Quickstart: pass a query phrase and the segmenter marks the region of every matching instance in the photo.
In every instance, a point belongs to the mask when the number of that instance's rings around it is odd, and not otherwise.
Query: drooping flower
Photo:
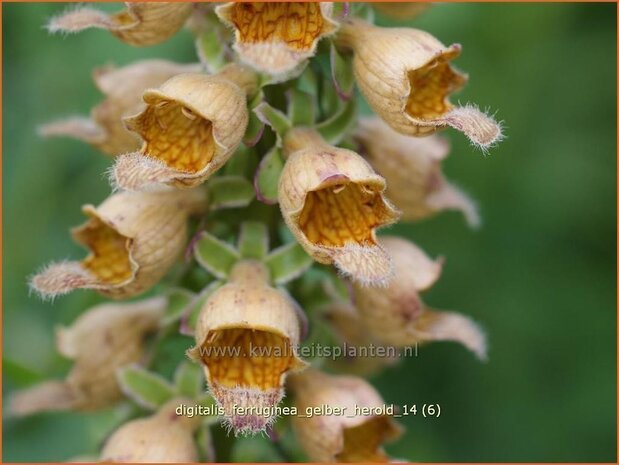
[[[193,4],[188,2],[125,2],[126,8],[118,13],[110,14],[88,7],[75,8],[51,19],[47,27],[50,32],[76,33],[89,28],[105,29],[125,43],[136,46],[142,46],[153,45],[165,41],[177,32],[184,24],[193,10]]]
[[[216,13],[223,22],[234,28],[235,32],[234,48],[243,62],[262,72],[284,79],[302,65],[306,59],[314,55],[317,44],[321,38],[334,32],[339,25],[331,19],[332,3],[322,2],[230,2],[216,8]]]
[[[72,230],[74,240],[88,249],[90,254],[83,260],[53,263],[32,278],[31,287],[43,296],[48,297],[64,294],[76,289],[92,289],[111,298],[126,298],[138,295],[148,290],[158,282],[175,262],[184,249],[187,238],[187,219],[190,214],[202,212],[206,210],[206,195],[201,189],[192,190],[140,193],[124,192],[111,195],[100,206],[86,205],[81,209],[89,218],[84,224]]]
[[[196,346],[188,351],[188,356],[202,364],[211,394],[225,411],[225,421],[235,433],[252,433],[263,431],[275,418],[274,410],[284,396],[284,380],[289,372],[301,369],[306,365],[297,354],[301,325],[294,304],[288,296],[268,284],[268,272],[263,264],[256,261],[248,260],[237,263],[231,271],[229,282],[213,293],[202,308],[195,333]]]
[[[374,111],[397,132],[408,135],[419,136],[430,134],[441,128],[450,126],[464,133],[476,146],[486,149],[501,139],[501,126],[492,118],[471,105],[455,106],[449,101],[449,96],[466,84],[467,77],[453,68],[449,62],[460,54],[461,46],[457,44],[446,47],[430,34],[420,30],[409,28],[384,28],[372,25],[358,19],[350,19],[340,27],[337,38],[338,45],[354,52],[353,67],[357,85]]]
[[[200,424],[200,416],[189,417],[177,414],[176,410],[182,403],[191,404],[190,400],[181,398],[174,398],[166,403],[154,414],[148,417],[136,419],[128,422],[119,427],[107,440],[102,450],[100,461],[105,462],[134,463],[189,463],[198,462],[199,457],[194,434]]]
[[[393,258],[395,271],[394,277],[387,287],[381,288],[371,288],[353,285],[354,297],[359,313],[368,333],[385,344],[401,347],[433,341],[454,341],[460,343],[473,352],[481,359],[486,358],[486,343],[484,334],[477,324],[467,317],[455,312],[430,310],[421,300],[419,292],[427,289],[433,285],[440,276],[442,266],[440,260],[433,261],[419,248],[407,240],[396,237],[381,237],[380,242]]]
[[[376,171],[387,180],[387,196],[402,213],[402,220],[415,221],[427,218],[443,210],[454,209],[462,212],[471,226],[479,226],[479,217],[475,203],[465,194],[446,179],[441,171],[441,161],[447,157],[449,150],[449,143],[438,135],[433,135],[423,138],[417,138],[399,134],[378,118],[362,118],[354,137],[361,145],[361,151]]]
[[[47,381],[16,393],[9,401],[9,412],[17,417],[44,411],[65,410],[95,410],[111,406],[123,396],[115,374],[119,368],[141,361],[144,351],[144,336],[158,328],[167,303],[165,298],[160,297],[127,304],[108,303],[96,306],[83,313],[70,327],[57,329],[56,343],[59,353],[75,362],[65,381]]]
[[[149,89],[142,95],[147,107],[140,113],[124,120],[128,128],[144,140],[140,151],[119,156],[112,171],[112,182],[118,187],[129,190],[142,190],[155,185],[167,184],[176,187],[191,187],[201,184],[229,159],[241,142],[248,124],[247,95],[257,89],[257,76],[247,69],[232,63],[213,75],[195,74],[183,74],[175,76],[156,89]]]
[[[122,118],[140,112],[144,106],[141,96],[145,89],[158,86],[175,75],[188,72],[198,72],[201,66],[197,64],[179,64],[163,60],[143,60],[120,68],[108,67],[97,70],[92,74],[96,85],[105,96],[105,100],[91,110],[91,117],[71,117],[45,124],[38,130],[42,136],[67,136],[81,140],[94,146],[106,154],[113,156],[137,150],[141,145],[139,136],[125,128]]]
[[[393,440],[400,436],[402,429],[390,416],[373,409],[382,409],[386,405],[374,388],[363,379],[352,376],[332,376],[314,369],[308,369],[303,372],[290,377],[289,384],[294,394],[294,403],[300,414],[291,418],[296,437],[312,462],[388,462],[389,458],[381,447],[385,442]],[[326,406],[343,409],[343,415],[306,415],[306,410]],[[372,409],[368,414],[361,414],[356,408],[365,408]]]
[[[385,189],[385,182],[361,156],[350,150],[330,146],[313,129],[295,128],[284,137],[284,153],[287,158],[279,181],[278,198],[284,220],[300,244],[317,262],[334,265],[343,273],[364,284],[378,284],[386,282],[392,274],[392,264],[389,256],[376,240],[375,229],[396,222],[399,214],[383,194]]]

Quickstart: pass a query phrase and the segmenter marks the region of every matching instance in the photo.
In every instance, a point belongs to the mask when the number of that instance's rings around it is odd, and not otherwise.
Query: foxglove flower
[[[117,187],[129,190],[143,190],[155,185],[167,184],[176,187],[191,187],[201,184],[225,163],[232,155],[241,142],[248,124],[247,95],[257,89],[257,76],[249,70],[232,63],[214,75],[194,74],[181,74],[170,79],[157,89],[149,89],[142,95],[147,107],[141,113],[125,119],[127,128],[139,135],[144,141],[141,149],[137,152],[119,156],[111,172],[112,183]]]
[[[80,7],[66,12],[51,19],[48,25],[49,32],[75,33],[90,28],[97,28],[107,30],[125,43],[136,46],[142,46],[153,45],[164,41],[176,33],[184,24],[193,10],[193,4],[186,2],[126,2],[125,10],[110,15],[104,12],[88,7]]]
[[[355,408],[383,409],[385,405],[380,396],[372,386],[361,378],[350,376],[332,376],[312,368],[290,378],[290,386],[294,394],[294,403],[301,415],[292,417],[293,427],[299,442],[312,462],[388,462],[389,458],[382,448],[383,444],[400,436],[402,429],[389,415],[374,410],[368,415],[360,414]],[[308,408],[324,408],[324,406],[343,408],[343,415],[326,415],[304,416]]]
[[[72,230],[74,240],[88,249],[90,254],[82,261],[68,261],[51,264],[31,279],[31,287],[43,296],[48,297],[64,294],[76,289],[92,289],[108,297],[121,299],[135,296],[147,291],[163,277],[183,251],[187,238],[187,219],[190,214],[204,211],[206,207],[206,197],[203,191],[198,189],[187,191],[137,193],[125,192],[112,195],[99,206],[85,205],[82,210],[89,218],[84,224]]]
[[[319,2],[230,2],[218,7],[216,11],[221,20],[232,27],[235,32],[234,48],[243,62],[262,72],[284,79],[304,62],[308,58],[314,55],[318,41],[323,37],[333,33],[338,25],[331,18],[332,3]]]
[[[396,132],[378,118],[362,118],[355,133],[355,138],[361,145],[361,151],[376,171],[387,180],[387,196],[402,213],[401,219],[405,221],[415,221],[427,218],[443,210],[454,209],[462,212],[471,226],[479,226],[479,217],[475,203],[465,194],[447,180],[441,172],[441,163],[448,155],[449,145],[446,140],[437,135],[421,138],[406,136]]]
[[[279,180],[278,198],[283,218],[290,230],[307,253],[320,263],[333,264],[343,273],[364,284],[378,284],[386,282],[391,277],[392,267],[390,257],[377,241],[375,229],[396,222],[399,214],[384,195],[386,183],[361,156],[350,150],[330,146],[314,130],[297,128],[290,131],[284,138],[284,152],[287,159]]]
[[[101,304],[86,311],[69,328],[58,328],[56,342],[59,353],[74,361],[72,368],[64,381],[48,381],[17,393],[9,400],[9,412],[17,417],[44,411],[63,410],[95,410],[111,406],[123,396],[116,377],[116,372],[120,368],[140,361],[144,351],[144,336],[158,328],[166,306],[166,299],[159,297],[134,303],[124,304]]]
[[[486,149],[501,139],[501,126],[492,118],[471,105],[455,106],[449,102],[449,96],[466,84],[467,77],[453,68],[449,62],[460,54],[461,46],[457,44],[446,47],[430,34],[420,30],[409,28],[382,28],[357,19],[351,19],[341,26],[337,39],[341,47],[350,49],[354,52],[353,67],[357,85],[373,110],[398,133],[415,136],[427,135],[445,127],[450,126],[464,133],[477,146]]]
[[[93,72],[93,78],[96,85],[107,98],[93,109],[90,117],[70,117],[43,125],[38,131],[44,136],[66,136],[76,138],[92,145],[108,155],[113,156],[123,153],[136,151],[140,146],[140,137],[126,128],[122,121],[123,117],[135,114],[142,110],[144,106],[141,96],[145,89],[158,86],[175,75],[188,72],[198,72],[200,65],[194,64],[179,64],[163,60],[144,60],[119,68],[104,68]]]
[[[394,259],[395,275],[389,285],[383,288],[371,288],[354,285],[354,298],[368,333],[385,344],[401,347],[433,341],[455,341],[469,349],[481,359],[486,358],[486,346],[485,337],[480,327],[469,318],[454,312],[432,310],[426,307],[419,296],[419,292],[428,289],[439,278],[442,266],[440,261],[433,261],[419,248],[407,240],[396,237],[381,237],[381,243]]]
[[[301,326],[295,305],[288,296],[268,284],[268,272],[262,263],[250,260],[237,263],[231,272],[229,282],[213,293],[206,302],[200,313],[195,335],[197,345],[187,353],[192,359],[201,363],[212,395],[224,410],[226,423],[236,433],[252,433],[263,431],[275,418],[274,410],[284,396],[284,380],[289,372],[301,369],[306,365],[297,355]]]

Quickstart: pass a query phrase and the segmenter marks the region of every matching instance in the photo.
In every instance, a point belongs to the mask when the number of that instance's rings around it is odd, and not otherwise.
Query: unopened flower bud
[[[211,393],[225,413],[225,421],[235,433],[253,433],[262,431],[275,419],[274,410],[284,396],[284,380],[288,372],[303,368],[305,364],[297,355],[301,325],[294,304],[288,296],[268,284],[268,271],[262,263],[255,261],[243,261],[236,264],[231,273],[229,282],[214,292],[206,302],[200,313],[195,336],[197,345],[188,352],[191,358],[202,363]]]
[[[352,19],[342,26],[338,34],[339,45],[354,52],[353,67],[357,85],[374,111],[397,132],[414,136],[422,136],[432,133],[441,128],[450,126],[462,132],[476,145],[485,149],[501,139],[501,127],[495,120],[471,105],[455,106],[449,102],[449,96],[465,84],[467,77],[452,68],[449,62],[460,54],[461,46],[457,44],[447,47],[426,32],[409,28],[381,28],[357,19]]]
[[[107,440],[101,452],[101,461],[106,462],[135,463],[179,463],[198,462],[198,450],[194,437],[194,433],[200,425],[200,416],[195,416],[191,418],[177,414],[177,408],[184,403],[191,405],[191,401],[180,398],[176,398],[169,401],[151,416],[130,421],[117,429]]]
[[[142,112],[124,120],[128,129],[140,135],[144,142],[139,152],[121,155],[112,170],[112,183],[121,188],[129,190],[142,190],[158,184],[166,184],[176,187],[191,187],[201,184],[229,159],[241,142],[248,124],[247,93],[253,92],[257,85],[257,76],[247,69],[232,63],[214,75],[194,74],[183,74],[175,76],[156,89],[147,90],[142,97],[147,106]]]
[[[389,458],[382,448],[383,443],[393,440],[401,435],[402,429],[385,411],[386,406],[377,391],[363,379],[351,376],[332,376],[311,368],[291,377],[289,382],[294,394],[294,404],[301,415],[292,417],[292,422],[296,437],[312,462],[388,462]],[[326,407],[342,409],[340,415],[326,414],[306,415],[307,409],[320,409]],[[361,413],[364,408],[369,410]]]
[[[486,355],[486,344],[483,332],[471,319],[455,312],[429,310],[419,297],[419,292],[429,288],[439,278],[442,267],[440,261],[433,261],[419,248],[405,239],[394,237],[381,237],[381,243],[394,259],[395,274],[389,285],[383,288],[370,288],[354,285],[354,297],[361,317],[369,334],[386,344],[401,347],[432,341],[452,341],[459,342],[483,360]]]
[[[64,294],[76,289],[92,289],[106,296],[120,299],[135,296],[147,291],[161,279],[175,262],[184,249],[187,238],[187,219],[190,214],[204,211],[206,207],[206,197],[203,190],[193,190],[137,193],[127,192],[112,194],[100,206],[86,205],[81,209],[89,218],[84,224],[72,230],[73,239],[91,252],[82,261],[69,261],[53,263],[31,279],[31,287],[43,296],[48,297]]]
[[[154,298],[130,304],[101,304],[86,311],[69,327],[57,329],[56,343],[59,353],[75,362],[65,381],[48,381],[17,393],[10,399],[9,410],[13,415],[22,416],[43,411],[66,410],[92,410],[104,408],[114,404],[123,396],[115,374],[119,368],[141,361],[144,350],[144,336],[158,328],[166,306],[166,298]]]
[[[158,86],[176,74],[199,71],[199,64],[179,64],[162,60],[144,60],[119,68],[105,68],[94,71],[93,76],[96,85],[107,98],[93,109],[90,117],[71,117],[45,124],[39,128],[39,133],[44,136],[66,136],[76,138],[92,145],[108,155],[115,156],[120,154],[137,150],[141,145],[139,136],[125,128],[122,118],[140,112],[144,106],[141,96],[145,89]]]
[[[392,264],[389,256],[376,240],[375,229],[396,222],[399,214],[383,194],[385,190],[385,182],[361,156],[350,150],[329,146],[314,130],[297,128],[290,131],[284,138],[284,154],[288,156],[279,181],[278,198],[284,220],[300,244],[317,262],[334,265],[343,273],[362,283],[369,284],[378,284],[386,282],[392,274]]]
[[[142,46],[153,45],[164,41],[176,33],[184,24],[193,10],[193,4],[188,2],[125,2],[126,9],[117,13],[110,14],[88,7],[75,8],[51,19],[47,27],[50,32],[76,33],[89,28],[97,28],[107,30],[125,43],[136,46]]]
[[[332,33],[339,26],[331,19],[332,3],[322,2],[230,2],[216,8],[216,12],[220,19],[235,30],[235,41],[234,48],[242,61],[262,72],[284,78],[296,69],[307,59],[314,55],[318,41],[323,37]]]
[[[438,135],[421,138],[406,136],[396,132],[378,118],[365,118],[360,121],[355,137],[362,147],[361,152],[371,164],[387,181],[387,196],[402,213],[402,221],[415,221],[427,218],[443,210],[454,209],[462,212],[471,226],[479,226],[479,216],[474,202],[445,178],[441,171],[441,162],[449,153],[449,143]]]

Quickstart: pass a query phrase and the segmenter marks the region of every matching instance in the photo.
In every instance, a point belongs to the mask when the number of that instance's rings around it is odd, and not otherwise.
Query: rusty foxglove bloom
[[[333,368],[346,373],[368,376],[374,375],[386,367],[395,363],[397,359],[390,355],[382,356],[369,356],[361,355],[363,350],[367,350],[371,347],[383,346],[382,342],[377,340],[367,331],[364,322],[361,318],[357,309],[351,302],[340,301],[329,304],[324,311],[325,318],[338,339],[344,352],[342,357],[338,358],[332,362]]]
[[[181,74],[170,79],[157,89],[147,90],[143,96],[146,107],[141,113],[125,119],[126,127],[140,135],[144,142],[138,152],[121,155],[112,170],[112,183],[121,188],[129,190],[142,190],[156,184],[166,184],[176,187],[191,187],[201,184],[227,161],[241,142],[248,124],[247,94],[256,91],[257,75],[245,68],[231,63],[215,75],[193,74]]]
[[[314,55],[318,40],[336,30],[337,24],[331,18],[332,3],[306,2],[230,2],[218,7],[216,11],[222,21],[235,29],[235,42],[234,47],[242,61],[262,72],[283,78],[296,69],[308,58]]]
[[[383,413],[386,406],[380,396],[372,386],[361,378],[350,376],[334,376],[323,373],[315,369],[309,369],[291,377],[289,382],[294,394],[294,403],[301,415],[292,417],[292,423],[298,440],[310,459],[315,462],[388,462],[389,458],[382,448],[383,443],[398,438],[403,430],[388,414]],[[343,409],[343,415],[307,415],[306,410],[326,406]],[[370,409],[365,415],[356,411],[356,407]]]
[[[393,20],[403,21],[413,19],[415,18],[429,9],[431,5],[430,3],[408,2],[372,2],[371,4],[373,8],[386,17]]]
[[[136,46],[142,46],[153,45],[164,41],[176,33],[184,24],[193,10],[193,4],[180,2],[125,2],[126,8],[118,13],[110,14],[88,7],[81,7],[73,9],[51,19],[48,25],[49,32],[75,33],[88,28],[97,28],[107,30],[125,43]]]
[[[111,67],[95,70],[93,78],[96,85],[106,98],[103,102],[93,108],[90,117],[71,117],[43,125],[38,131],[44,136],[67,136],[81,140],[94,146],[106,154],[112,156],[137,150],[141,144],[139,136],[126,128],[121,118],[138,113],[144,106],[141,96],[145,89],[158,86],[176,74],[199,71],[199,64],[179,64],[163,60],[144,60],[119,68]]]
[[[290,131],[284,138],[284,153],[287,159],[279,181],[278,198],[284,220],[301,245],[317,262],[334,265],[344,274],[363,284],[381,284],[388,280],[392,272],[392,264],[389,256],[376,240],[375,229],[395,222],[399,214],[383,194],[385,190],[385,180],[373,171],[372,167],[361,156],[350,150],[330,146],[312,129],[297,128]]]
[[[430,134],[441,128],[450,126],[462,132],[476,145],[485,150],[501,139],[501,127],[494,119],[470,105],[455,106],[449,102],[449,96],[466,84],[467,77],[450,66],[450,61],[460,55],[461,47],[457,44],[447,47],[427,32],[409,28],[384,28],[371,25],[361,20],[351,18],[338,32],[339,45],[354,52],[353,67],[357,85],[374,111],[397,132],[414,136],[421,136]]]
[[[114,194],[106,199],[100,206],[85,205],[82,210],[89,218],[84,224],[72,230],[74,240],[88,249],[90,254],[83,260],[53,263],[31,279],[31,287],[45,297],[52,297],[78,289],[93,289],[103,295],[114,298],[127,298],[146,292],[162,278],[183,251],[187,238],[187,219],[190,214],[204,211],[206,207],[206,195],[201,189],[180,191],[139,193],[125,192]]]
[[[207,381],[212,395],[224,410],[226,423],[236,433],[254,433],[264,430],[275,418],[275,408],[284,396],[284,380],[288,372],[303,368],[305,364],[297,355],[301,326],[295,305],[288,296],[268,284],[268,272],[262,263],[255,261],[240,261],[232,270],[229,282],[216,291],[206,302],[200,313],[195,336],[197,345],[188,352],[191,358],[202,363]]]
[[[449,145],[446,140],[437,135],[421,138],[412,137],[399,134],[378,118],[365,118],[360,120],[355,137],[362,147],[361,151],[376,171],[387,180],[387,196],[402,213],[401,219],[407,221],[415,221],[424,219],[445,209],[454,209],[462,212],[471,226],[479,226],[479,218],[475,204],[470,198],[447,180],[441,172],[441,163],[448,155]]]
[[[14,415],[21,416],[44,411],[63,410],[94,410],[108,407],[123,397],[115,373],[120,368],[140,361],[144,351],[144,336],[157,329],[167,303],[166,298],[153,298],[139,302],[127,304],[101,304],[86,311],[70,327],[58,329],[56,343],[58,351],[66,357],[74,361],[74,365],[64,381],[48,381],[15,394],[9,402],[9,411]]]
[[[198,451],[194,437],[194,433],[200,425],[200,416],[189,417],[175,414],[177,407],[183,403],[191,404],[190,400],[177,398],[169,401],[151,416],[130,421],[119,427],[107,440],[101,452],[101,462],[138,463],[181,463],[198,462]]]
[[[407,240],[396,237],[381,237],[381,243],[394,259],[395,275],[387,287],[381,288],[370,288],[354,285],[354,297],[361,318],[364,322],[368,333],[384,343],[398,347],[433,341],[452,341],[459,342],[483,360],[486,356],[486,344],[483,332],[471,319],[458,313],[445,311],[435,311],[426,307],[419,296],[419,292],[429,288],[439,278],[442,266],[440,260],[434,262],[419,248]]]

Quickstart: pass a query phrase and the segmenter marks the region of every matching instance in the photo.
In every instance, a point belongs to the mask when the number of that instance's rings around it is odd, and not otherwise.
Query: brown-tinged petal
[[[472,105],[456,106],[450,103],[449,96],[460,89],[466,82],[467,77],[453,68],[449,62],[460,54],[461,48],[457,43],[448,47],[426,32],[409,28],[381,28],[352,18],[342,25],[337,38],[339,45],[354,52],[353,67],[357,84],[371,107],[380,117],[396,131],[406,135],[419,136],[430,134],[441,128],[450,126],[464,133],[475,145],[485,150],[500,140],[502,136],[501,125]]]
[[[323,2],[230,2],[216,8],[216,12],[220,19],[235,30],[234,48],[243,62],[262,72],[285,79],[308,58],[314,55],[317,44],[321,38],[334,32],[339,25],[331,19],[332,4]]]
[[[125,2],[126,8],[118,13],[110,14],[88,7],[80,7],[72,9],[51,19],[47,27],[50,32],[76,33],[89,28],[98,28],[107,30],[125,43],[136,46],[142,46],[153,45],[164,41],[176,33],[184,24],[193,10],[193,4],[188,2]]]
[[[201,310],[195,336],[197,345],[188,352],[191,358],[202,363],[207,381],[212,395],[224,410],[226,424],[236,433],[255,433],[264,430],[274,419],[273,411],[284,396],[284,380],[288,372],[301,369],[306,365],[296,353],[300,338],[300,323],[295,306],[288,296],[268,285],[268,272],[262,263],[255,261],[243,261],[236,264],[231,273],[229,282],[214,292]]]
[[[121,188],[129,190],[143,190],[155,185],[167,184],[176,187],[191,187],[201,184],[227,161],[242,141],[248,123],[247,94],[256,90],[257,76],[245,68],[231,63],[215,75],[193,74],[183,74],[173,77],[157,89],[147,90],[143,96],[146,107],[141,113],[125,119],[127,128],[139,135],[144,141],[141,149],[137,152],[120,156],[112,170],[112,183]]]
[[[9,412],[13,415],[22,416],[45,411],[70,410],[95,410],[111,406],[123,396],[116,378],[116,372],[119,368],[140,361],[144,352],[144,336],[158,328],[167,303],[166,298],[154,298],[130,304],[102,304],[85,311],[70,327],[57,329],[56,345],[59,353],[74,361],[73,367],[63,381],[47,381],[16,393],[9,399]]]
[[[349,376],[334,376],[323,373],[315,369],[309,369],[290,377],[290,384],[294,394],[294,403],[300,414],[291,418],[297,439],[311,460],[317,462],[388,462],[389,458],[382,448],[384,443],[395,439],[401,435],[402,429],[390,416],[382,412],[386,406],[378,393],[370,384],[360,378]],[[307,409],[324,408],[324,406],[342,409],[343,415],[322,415],[304,416]],[[361,414],[356,408],[367,408],[372,409],[369,414]]]
[[[395,274],[389,285],[383,288],[368,288],[353,284],[355,301],[361,318],[369,334],[386,344],[401,347],[437,340],[447,340],[459,342],[477,355],[480,359],[484,359],[486,355],[485,337],[481,329],[469,318],[453,312],[441,312],[429,310],[419,297],[419,292],[428,288],[438,279],[441,269],[441,260],[433,261],[418,247],[402,238],[392,237],[381,237],[381,243],[394,259]]]
[[[284,152],[287,159],[279,181],[278,198],[283,217],[290,230],[309,255],[320,263],[335,264],[341,272],[360,282],[368,284],[381,284],[388,280],[392,271],[390,257],[376,240],[375,229],[396,222],[399,214],[383,194],[386,183],[361,156],[349,150],[330,146],[315,132],[309,129],[298,128],[289,132],[284,139]]]
[[[133,420],[120,426],[107,440],[101,452],[101,461],[106,462],[133,463],[183,463],[198,462],[199,456],[194,434],[200,424],[200,416],[189,417],[177,415],[176,410],[182,404],[193,405],[189,399],[176,398],[169,401],[154,414],[148,417]]]
[[[441,162],[449,153],[449,143],[438,135],[419,138],[402,135],[393,130],[379,118],[362,118],[355,133],[355,138],[361,145],[361,151],[376,171],[387,180],[387,196],[402,213],[402,220],[415,221],[427,218],[442,210],[453,209],[461,211],[465,216],[469,224],[474,227],[479,225],[479,217],[475,203],[465,194],[447,180],[441,172]]]
[[[39,128],[39,134],[45,137],[58,136],[67,136],[81,140],[92,145],[108,155],[115,156],[120,154],[137,150],[140,146],[140,137],[126,128],[121,118],[137,113],[145,107],[141,96],[145,89],[158,86],[175,75],[188,72],[198,72],[201,66],[197,64],[180,64],[163,60],[143,60],[120,68],[106,67],[93,71],[93,78],[96,85],[106,98],[100,104],[93,108],[89,118],[77,116],[63,119],[45,124]]]
[[[181,254],[186,243],[187,219],[190,214],[204,211],[206,207],[206,195],[202,190],[138,193],[124,192],[112,195],[98,207],[87,205],[82,209],[89,218],[84,224],[72,230],[73,239],[91,251],[86,258],[80,261],[61,262],[50,265],[31,279],[31,287],[44,297],[52,297],[78,289],[93,289],[104,295],[114,298],[126,298],[146,292],[160,280]]]

